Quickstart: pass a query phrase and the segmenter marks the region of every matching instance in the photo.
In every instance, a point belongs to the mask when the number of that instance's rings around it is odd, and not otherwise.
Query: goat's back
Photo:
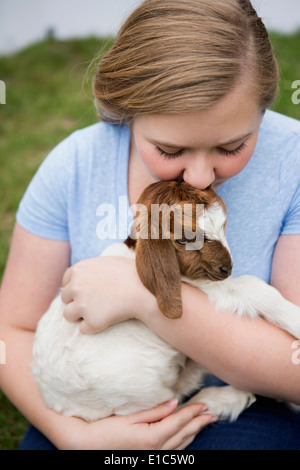
[[[129,320],[110,327],[102,332],[92,335],[85,335],[80,332],[78,324],[67,322],[63,316],[64,305],[59,294],[54,300],[46,313],[39,322],[34,340],[32,372],[47,406],[63,414],[81,417],[88,422],[115,414],[127,414],[149,408],[178,396],[178,382],[187,360],[186,356],[175,349],[150,330],[139,320]],[[197,384],[199,377],[185,387],[184,393],[189,393]],[[122,255],[126,253],[127,247]]]

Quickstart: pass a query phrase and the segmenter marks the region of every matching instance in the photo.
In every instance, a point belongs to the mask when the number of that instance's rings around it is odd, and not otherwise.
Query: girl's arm
[[[283,296],[300,307],[300,235],[282,235],[279,239],[276,246],[273,258],[273,261],[271,277],[271,284],[281,292]]]
[[[77,418],[65,417],[47,408],[44,404],[37,386],[32,378],[29,365],[32,359],[32,346],[36,324],[57,293],[64,272],[69,264],[70,250],[68,242],[52,241],[30,234],[17,225],[14,231],[10,252],[0,292],[0,340],[5,342],[6,350],[6,364],[0,364],[0,386],[8,397],[30,422],[34,425],[52,441],[54,445],[61,449],[183,449],[193,440],[195,436],[213,418],[208,415],[200,415],[204,408],[199,405],[188,407],[174,414],[176,403],[163,405],[151,410],[124,417],[112,417],[89,424]]]
[[[65,311],[66,318],[73,322],[83,317],[81,330],[91,333],[101,330],[112,324],[133,316],[141,320],[160,336],[215,375],[238,388],[259,394],[300,404],[300,368],[293,364],[292,358],[295,351],[291,346],[295,339],[287,333],[262,319],[253,320],[246,318],[238,319],[224,311],[217,312],[204,293],[186,284],[182,285],[183,309],[183,316],[176,320],[168,319],[161,314],[153,296],[142,285],[138,278],[133,260],[110,258],[111,271],[104,271],[103,257],[79,263],[76,267],[68,270],[64,279],[65,288],[62,294],[64,300],[69,303]],[[274,258],[272,277],[274,285],[290,300],[300,305],[298,280],[300,271],[300,264],[299,248],[300,236],[285,236],[279,240]],[[91,285],[88,294],[83,285]]]
[[[178,320],[169,320],[155,312],[151,317],[144,318],[145,323],[154,331],[215,375],[239,389],[250,391],[257,394],[300,404],[300,369],[292,361],[293,350],[292,345],[295,339],[285,332],[262,319],[252,320],[247,318],[237,319],[234,315],[230,315],[226,312],[216,312],[214,307],[208,302],[207,295],[185,284],[182,289],[183,301],[183,316]]]
[[[32,380],[29,365],[32,359],[31,351],[34,333],[37,322],[57,293],[62,275],[69,263],[69,244],[65,242],[59,242],[42,239],[28,233],[16,224],[13,236],[10,252],[0,291],[0,337],[6,346],[6,364],[0,366],[0,386],[10,399],[35,426],[50,432],[51,414],[53,414],[53,420],[57,419],[56,415],[48,411],[44,406],[36,385]]]
[[[184,284],[182,291],[184,308],[184,316],[175,322],[169,321],[160,315],[144,318],[148,325],[167,340],[173,342],[180,349],[225,381],[239,388],[263,395],[300,404],[300,367],[292,361],[293,352],[292,345],[295,339],[285,332],[263,320],[238,319],[223,312],[216,313],[204,294]],[[271,284],[280,291],[285,298],[300,306],[300,235],[284,235],[278,240],[273,259]]]

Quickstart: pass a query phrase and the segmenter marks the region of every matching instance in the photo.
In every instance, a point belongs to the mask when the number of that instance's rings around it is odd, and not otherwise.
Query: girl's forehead
[[[133,131],[137,130],[148,140],[153,143],[169,148],[196,148],[202,146],[220,146],[240,141],[245,138],[250,134],[254,133],[260,123],[262,117],[262,113],[255,98],[248,94],[248,96],[243,89],[236,89],[230,93],[217,103],[214,107],[197,112],[165,115],[149,114],[137,116],[134,121]]]

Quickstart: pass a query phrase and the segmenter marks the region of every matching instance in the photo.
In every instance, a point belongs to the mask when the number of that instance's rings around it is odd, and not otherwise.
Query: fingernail
[[[210,420],[210,423],[214,423],[218,421],[218,417],[214,416],[212,416]]]
[[[208,410],[207,406],[205,405],[200,405],[199,407],[200,413],[202,413]]]
[[[168,400],[167,405],[171,407],[176,405],[177,407],[178,403],[178,399],[173,399],[169,401]]]

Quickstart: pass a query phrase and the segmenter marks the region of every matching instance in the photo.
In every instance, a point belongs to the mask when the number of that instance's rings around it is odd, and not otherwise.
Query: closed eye
[[[184,239],[180,240],[176,240],[176,241],[179,245],[184,246],[188,243],[189,243],[188,240]]]
[[[233,150],[228,150],[221,147],[218,148],[218,151],[222,154],[226,156],[236,156],[246,148],[246,145],[244,141],[240,146]],[[165,151],[159,147],[157,146],[156,145],[156,150],[166,159],[173,159],[178,158],[182,156],[184,152],[184,150],[180,150],[180,151],[174,153],[170,153]]]
[[[169,159],[180,157],[183,155],[183,150],[181,150],[175,153],[169,153],[160,148],[161,147],[156,146],[156,149],[164,158]]]
[[[229,150],[222,148],[218,148],[218,151],[223,154],[227,156],[234,156],[238,154],[246,148],[246,145],[244,141],[240,146],[233,150]]]

